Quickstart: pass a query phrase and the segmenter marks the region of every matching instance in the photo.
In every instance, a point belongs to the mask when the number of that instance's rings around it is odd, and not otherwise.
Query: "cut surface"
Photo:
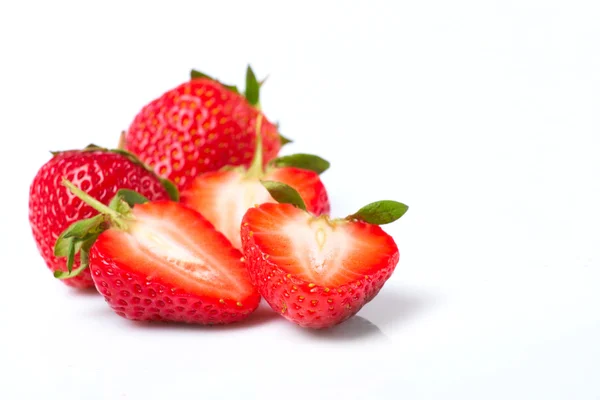
[[[322,286],[339,286],[362,278],[375,272],[383,265],[388,265],[388,259],[398,251],[393,239],[378,226],[355,221],[331,220],[327,216],[315,217],[289,204],[266,204],[262,206],[250,209],[243,220],[258,249],[269,257],[270,262],[301,279]]]
[[[317,174],[311,171],[288,167],[283,168],[270,168],[262,178],[248,178],[243,169],[206,173],[196,178],[188,189],[181,192],[181,202],[199,212],[204,216],[221,232],[230,240],[234,247],[241,249],[240,226],[243,217],[248,209],[257,205],[275,202],[260,181],[265,180],[272,180],[285,183],[296,189],[305,202],[309,212],[318,215],[329,212],[329,203],[326,191]]]
[[[226,238],[220,233],[204,218],[196,212],[180,204],[172,202],[156,202],[136,206],[133,210],[133,222],[130,222],[128,232],[111,229],[103,233],[96,244],[102,252],[109,255],[122,268],[127,268],[146,277],[147,281],[158,280],[170,286],[180,288],[191,294],[241,301],[255,292],[241,258],[241,253],[230,245]]]
[[[181,202],[198,211],[214,225],[216,229],[223,233],[237,250],[241,248],[240,227],[242,219],[247,210],[257,204],[274,201],[267,191],[258,179],[247,179],[242,172],[232,170],[204,174],[196,179],[190,188],[182,193]]]
[[[325,188],[319,176],[316,172],[293,167],[282,167],[280,168],[269,168],[266,172],[264,180],[271,180],[284,183],[295,189],[300,195],[304,201],[309,212],[315,215],[328,214],[330,210],[330,206],[328,196]]]

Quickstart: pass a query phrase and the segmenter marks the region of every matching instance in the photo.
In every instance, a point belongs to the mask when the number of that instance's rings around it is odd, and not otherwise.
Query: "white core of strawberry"
[[[208,282],[218,280],[222,280],[222,269],[218,268],[219,262],[203,252],[192,239],[177,233],[177,226],[172,226],[160,219],[151,219],[147,218],[143,220],[137,220],[129,225],[129,236],[141,246],[157,256],[166,260],[175,268],[198,279]]]
[[[230,241],[234,247],[241,249],[240,227],[243,217],[248,209],[256,205],[274,201],[268,192],[258,179],[247,179],[242,176],[235,176],[235,178],[222,185],[217,195],[217,203],[223,211],[218,221],[214,221],[215,228],[223,233]]]
[[[306,279],[317,284],[326,285],[331,282],[333,277],[337,277],[341,274],[348,276],[353,276],[357,274],[345,268],[344,263],[346,256],[352,249],[352,244],[355,239],[349,235],[343,227],[344,222],[336,222],[337,226],[332,224],[324,218],[317,218],[303,214],[297,218],[284,225],[281,233],[287,236],[292,244],[294,253],[293,257],[300,261]]]

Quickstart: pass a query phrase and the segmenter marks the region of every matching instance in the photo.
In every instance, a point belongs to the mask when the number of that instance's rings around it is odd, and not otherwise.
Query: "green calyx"
[[[204,73],[197,70],[192,69],[190,73],[190,79],[208,79],[216,82],[220,84],[231,91],[238,94],[240,93],[238,89],[235,85],[228,85]]]
[[[281,203],[291,204],[305,211],[306,211],[306,206],[304,201],[298,192],[293,188],[285,183],[273,181],[260,181],[263,185],[268,191],[271,196],[278,202]]]
[[[54,256],[67,258],[67,271],[54,271],[54,277],[60,279],[67,279],[77,276],[89,266],[89,252],[93,244],[101,233],[112,227],[125,230],[130,219],[131,209],[135,204],[143,204],[149,200],[135,191],[124,189],[120,189],[107,206],[90,196],[67,180],[63,179],[62,183],[76,196],[100,213],[96,216],[73,223],[59,236],[55,244],[54,251]],[[75,254],[80,254],[80,264],[78,268],[73,269]]]
[[[245,82],[246,86],[243,95],[249,104],[259,110],[261,109],[260,102],[260,90],[266,81],[268,76],[261,80],[257,79],[255,74],[250,65],[247,65],[246,76]],[[190,75],[190,79],[208,79],[216,82],[233,92],[237,94],[241,94],[236,85],[227,85],[209,75],[197,70],[192,69]],[[281,146],[292,142],[292,140],[280,134],[279,133],[279,138]],[[279,127],[277,123],[277,127],[279,131]]]
[[[350,220],[359,220],[370,224],[379,225],[387,224],[395,221],[404,215],[408,209],[408,206],[399,202],[391,200],[384,200],[371,203],[363,207],[353,214],[346,218]]]
[[[138,157],[122,148],[125,142],[123,133],[122,132],[120,140],[119,148],[115,149],[109,149],[98,146],[94,144],[87,145],[83,150],[78,150],[76,151],[91,152],[98,151],[115,153],[123,156],[133,163],[142,167],[153,175],[158,179],[172,201],[179,201],[179,193],[177,188],[173,182],[156,174],[153,169],[141,161]],[[59,151],[50,153],[55,156],[65,152],[66,151]]]
[[[294,141],[286,137],[279,133],[279,138],[281,146],[283,146],[290,143],[294,143],[292,142]]]
[[[326,160],[316,155],[300,153],[291,155],[282,156],[275,159],[270,162],[270,165],[274,167],[293,167],[313,171],[320,175],[330,167],[330,163]]]
[[[404,215],[408,209],[408,205],[392,200],[384,200],[371,203],[363,207],[355,213],[346,217],[344,220],[351,221],[361,221],[375,225],[381,225],[390,223],[395,221]],[[268,181],[261,181],[264,187],[268,190],[270,194],[277,202],[291,204],[305,211],[306,211],[305,203],[297,191],[289,185],[280,182]],[[331,220],[334,222],[337,220]]]
[[[261,82],[258,81],[250,65],[248,64],[246,74],[246,87],[244,95],[249,103],[259,109],[260,109],[260,88],[262,84],[266,79]]]

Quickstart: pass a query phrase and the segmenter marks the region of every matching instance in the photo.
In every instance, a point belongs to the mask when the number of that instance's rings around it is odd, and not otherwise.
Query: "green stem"
[[[63,178],[62,183],[65,186],[76,196],[84,202],[96,210],[100,213],[108,215],[114,220],[118,220],[122,217],[119,213],[100,202],[87,194],[65,178]]]
[[[247,172],[246,176],[249,178],[260,178],[263,174],[263,157],[262,134],[261,132],[263,115],[259,112],[257,117],[256,124],[256,132],[255,151],[253,159],[251,164]]]

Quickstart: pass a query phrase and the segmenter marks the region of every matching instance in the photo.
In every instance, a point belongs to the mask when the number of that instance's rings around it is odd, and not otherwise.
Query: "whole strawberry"
[[[134,190],[153,200],[169,199],[169,193],[176,198],[177,192],[174,186],[167,181],[159,178],[130,154],[119,150],[113,151],[90,145],[86,149],[53,153],[53,158],[40,168],[30,187],[29,204],[29,219],[33,235],[39,251],[50,270],[59,273],[63,271],[66,279],[62,280],[68,285],[79,288],[93,287],[90,272],[86,271],[72,278],[68,278],[68,270],[65,260],[54,255],[55,242],[61,233],[75,221],[91,217],[96,211],[69,192],[61,183],[62,178],[67,178],[80,188],[88,192],[104,204],[108,203],[121,188]],[[80,263],[78,257],[74,264]]]
[[[285,183],[297,191],[306,205],[308,211],[315,215],[319,215],[329,213],[330,207],[327,192],[319,176],[323,172],[329,167],[329,162],[317,156],[308,154],[296,154],[277,158],[273,160],[264,168],[260,136],[257,136],[257,145],[251,166],[247,169],[241,166],[233,168],[227,168],[202,174],[196,177],[188,187],[181,192],[181,202],[201,213],[206,218],[221,232],[227,237],[236,248],[241,249],[240,226],[243,216],[249,208],[262,203],[275,201],[260,181],[267,180]],[[260,126],[261,117],[258,120]]]
[[[195,176],[201,173],[217,170],[226,165],[249,165],[253,157],[255,145],[255,128],[257,116],[262,115],[259,109],[259,91],[260,85],[249,66],[247,71],[245,96],[241,95],[235,87],[225,85],[197,71],[192,71],[191,80],[167,92],[144,107],[135,118],[122,140],[121,146],[135,154],[144,162],[152,167],[160,176],[170,179],[181,189],[185,188]],[[277,127],[265,118],[261,130],[264,150],[265,162],[275,158],[282,144],[287,141],[278,134]]]
[[[354,214],[343,219],[331,219],[328,215],[315,216],[305,211],[305,206],[298,193],[284,183],[264,182],[274,199],[287,204],[266,203],[248,210],[243,219],[241,234],[244,253],[251,278],[260,293],[274,310],[287,319],[303,327],[314,328],[327,328],[342,322],[355,314],[367,303],[374,298],[393,272],[399,260],[399,251],[392,237],[385,233],[378,225],[391,222],[403,215],[408,207],[398,202],[384,201],[369,204]]]

